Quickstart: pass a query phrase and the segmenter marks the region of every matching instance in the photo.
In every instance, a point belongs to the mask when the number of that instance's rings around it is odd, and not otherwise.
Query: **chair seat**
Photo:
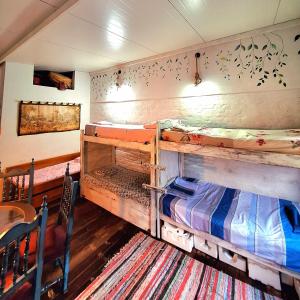
[[[8,296],[8,300],[20,300],[18,299],[27,300],[31,300],[33,297],[32,292],[33,294],[33,289],[31,284],[27,281],[23,284],[23,285],[18,288],[9,298]],[[12,285],[13,281],[13,272],[11,271],[7,273],[6,278],[5,285],[5,289],[9,288]],[[1,279],[0,281],[1,283]]]
[[[65,242],[66,236],[66,232],[64,226],[60,225],[53,224],[48,226],[46,230],[46,234],[44,246],[44,263],[47,263],[63,255],[64,253]],[[28,257],[28,262],[29,266],[35,264],[36,254],[37,241],[38,235],[36,231],[32,233],[30,239]],[[20,253],[24,253],[26,243],[24,239],[20,245]]]

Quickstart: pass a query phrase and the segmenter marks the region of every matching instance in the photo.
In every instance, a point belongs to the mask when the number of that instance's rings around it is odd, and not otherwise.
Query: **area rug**
[[[242,300],[247,299],[260,300],[258,299],[274,300],[278,298],[263,292],[226,274],[204,264],[190,257],[173,247],[163,242],[154,239],[142,233],[138,233],[122,248],[120,252],[109,261],[102,272],[76,299],[169,299],[217,299],[233,299]]]

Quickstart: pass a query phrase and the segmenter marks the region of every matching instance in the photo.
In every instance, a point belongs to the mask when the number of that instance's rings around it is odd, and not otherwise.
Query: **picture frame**
[[[80,130],[80,122],[81,104],[69,103],[44,102],[46,103],[29,101],[30,102],[19,101],[19,107],[18,136],[31,135],[45,133],[62,132],[67,131]]]

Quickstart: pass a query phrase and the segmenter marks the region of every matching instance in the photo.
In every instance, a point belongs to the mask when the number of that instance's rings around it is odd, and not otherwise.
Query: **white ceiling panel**
[[[57,70],[58,71],[68,71],[73,70],[86,71],[97,70],[100,68],[106,68],[115,65],[117,62],[102,56],[84,52],[43,41],[36,38],[34,38],[24,44],[6,58],[10,61],[29,64],[33,64],[41,68]]]
[[[129,61],[153,55],[155,53],[143,47],[129,41],[121,37],[75,17],[69,14],[65,14],[57,19],[46,27],[37,35],[40,39],[58,44],[63,45],[79,50],[90,53],[107,57],[119,62]]]
[[[191,24],[199,33],[205,41],[209,41],[239,33],[270,25],[273,24],[279,2],[279,0],[228,0],[224,1],[216,0],[169,0],[174,6]]]
[[[16,32],[9,31],[0,27],[0,54],[6,48],[7,48],[13,45],[18,38],[19,34],[20,33]]]
[[[66,1],[67,0],[39,0],[46,3],[54,7],[59,7],[63,5]]]
[[[275,21],[275,23],[279,23],[294,19],[299,18],[300,18],[300,0],[281,0],[280,3],[277,15]]]
[[[0,28],[2,29],[2,33],[0,37],[0,55],[6,51],[11,45],[15,43],[23,36],[30,31],[45,18],[53,12],[55,8],[41,1],[37,0],[0,0]]]
[[[71,14],[93,23],[104,29],[114,33],[129,40],[137,43],[159,53],[176,49],[203,42],[199,35],[171,5],[167,0],[113,0],[109,1],[105,0],[90,0],[87,6],[85,1],[81,1],[70,10]]]
[[[37,22],[41,22],[44,18],[54,11],[54,8],[45,3],[38,0],[0,0],[0,27],[9,31],[20,32],[26,29],[34,26]]]
[[[9,55],[6,59],[26,63],[33,63],[40,67],[61,70],[72,70],[93,71],[135,60],[205,42],[286,21],[300,17],[300,0],[173,0],[79,0],[76,4],[65,11],[53,21]],[[0,0],[0,54],[12,46],[29,31],[65,3],[74,4],[69,0]]]

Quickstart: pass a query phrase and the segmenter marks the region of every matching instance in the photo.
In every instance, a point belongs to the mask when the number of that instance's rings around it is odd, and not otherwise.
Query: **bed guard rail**
[[[143,163],[143,166],[146,168],[150,169],[154,169],[162,171],[165,171],[166,169],[166,167],[164,166],[154,164],[148,163]]]
[[[163,194],[167,193],[166,192],[166,189],[151,185],[144,183],[143,182],[142,186],[144,189],[149,190],[154,190],[155,192],[159,192]]]

